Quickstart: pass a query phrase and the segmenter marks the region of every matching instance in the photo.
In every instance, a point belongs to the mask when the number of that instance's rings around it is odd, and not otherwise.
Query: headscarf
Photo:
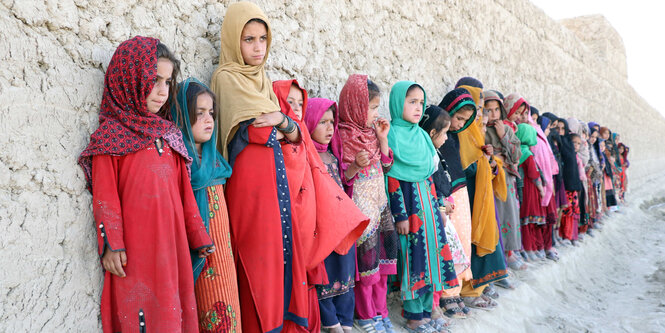
[[[366,126],[368,114],[369,102],[369,93],[367,83],[368,78],[367,75],[353,74],[348,79],[341,91],[338,104],[340,123],[338,124],[340,137],[343,145],[343,162],[349,164],[353,162],[357,153],[364,151],[369,152],[370,166],[380,159],[380,146],[374,128]]]
[[[580,136],[580,139],[582,143],[580,149],[577,153],[584,167],[589,163],[590,155],[588,144],[582,137],[586,134],[588,134],[588,127],[582,122],[575,118],[571,118],[573,117],[567,119],[571,132],[576,134]]]
[[[156,76],[158,39],[137,36],[120,44],[112,57],[105,74],[103,95],[99,115],[99,127],[92,135],[88,145],[79,157],[78,162],[82,168],[87,182],[87,189],[92,192],[92,157],[96,155],[103,155],[122,156],[139,151],[152,144],[159,138],[165,139],[169,146],[184,158],[188,165],[191,161],[183,143],[181,134],[174,123],[148,111],[146,99],[152,90]]]
[[[545,131],[551,122],[550,118],[542,116],[539,117],[539,118],[541,130],[544,131]]]
[[[217,120],[219,130],[218,146],[224,157],[228,157],[228,144],[235,134],[240,123],[257,117],[263,114],[281,110],[273,90],[271,82],[265,71],[264,66],[269,54],[272,37],[269,21],[260,8],[251,2],[237,2],[229,6],[222,24],[221,33],[221,47],[219,65],[211,77],[211,89],[216,95],[219,108],[219,116]],[[260,65],[254,66],[245,64],[240,48],[241,36],[244,27],[251,19],[259,19],[265,22],[267,29],[267,45],[265,57]]]
[[[506,119],[505,117],[504,123],[508,124],[514,131],[518,130],[516,124],[508,119],[518,110],[520,106],[525,105],[525,111],[529,109],[530,107],[527,101],[520,95],[516,93],[509,94],[504,100],[504,106],[507,112]]]
[[[178,84],[178,92],[176,101],[180,108],[180,115],[175,102],[171,107],[171,114],[176,124],[181,130],[183,138],[189,157],[193,160],[191,168],[191,183],[200,214],[202,218],[207,231],[209,231],[209,225],[210,215],[207,188],[215,185],[224,184],[231,175],[232,171],[230,166],[217,150],[216,146],[217,142],[217,126],[215,126],[211,139],[201,144],[201,156],[199,157],[192,131],[189,114],[188,106],[189,98],[197,98],[188,94],[191,84],[197,84],[206,89],[208,88],[195,78],[189,78]],[[194,278],[195,282],[202,270],[205,263],[205,258],[199,258],[198,252],[192,251],[191,256]]]
[[[304,123],[304,119],[309,101],[307,91],[301,87],[295,78],[290,80],[279,80],[272,83],[272,88],[279,100],[279,96],[280,94],[284,96],[284,100],[286,100],[290,90],[292,86],[296,86],[297,88],[301,90],[303,97],[303,104],[302,108],[303,112],[302,119],[299,120],[297,116],[290,106],[290,104],[288,108],[281,107],[281,111],[291,118],[299,123]],[[279,101],[281,105],[283,101]]]
[[[451,177],[452,187],[454,192],[466,185],[466,177],[461,163],[458,133],[465,130],[474,120],[476,112],[476,106],[470,94],[466,89],[458,88],[447,93],[439,104],[439,107],[445,110],[451,117],[465,105],[471,105],[474,109],[474,113],[460,130],[456,131],[449,131],[449,139],[438,149],[440,157],[446,161],[449,167],[449,173]]]
[[[419,87],[423,92],[425,101],[421,111],[421,118],[424,111],[424,105],[426,105],[426,95],[424,89],[418,84],[412,81],[399,81],[391,89],[389,100],[389,107],[391,118],[391,124],[388,136],[388,144],[393,151],[394,161],[392,167],[385,175],[400,180],[410,182],[419,182],[425,180],[431,176],[435,169],[435,161],[436,151],[428,134],[416,123],[412,123],[403,119],[403,110],[407,92],[410,87],[415,86]]]
[[[494,176],[488,159],[483,157],[484,135],[481,128],[481,116],[464,131],[459,133],[460,153],[463,168],[467,169],[471,164],[476,163],[475,188],[472,216],[472,243],[476,245],[477,254],[481,257],[494,252],[499,241],[499,234],[497,226],[494,196],[496,195],[502,201],[506,201],[507,189],[505,178],[505,173],[500,160],[496,160],[498,175]],[[476,105],[482,105],[482,88],[463,85],[459,87],[468,91],[471,95]]]
[[[532,126],[528,124],[522,123],[517,126],[518,128],[516,135],[521,141],[521,147],[522,155],[520,159],[519,164],[520,165],[526,161],[529,156],[533,156],[533,152],[529,149],[537,144],[537,135],[536,131]]]
[[[505,133],[503,138],[500,138],[497,133],[495,126],[486,126],[485,142],[493,146],[495,156],[501,156],[502,160],[505,164],[508,171],[518,177],[519,174],[515,164],[519,159],[519,153],[513,149],[520,145],[516,137],[514,135],[514,130],[503,122],[499,122],[500,126],[504,126]],[[500,93],[494,90],[483,91],[485,105],[489,101],[495,101],[499,104],[500,112],[500,120],[505,120],[507,116]],[[508,146],[504,146],[503,139],[508,141]]]
[[[334,132],[330,142],[327,144],[322,144],[312,140],[313,143],[319,153],[330,151],[338,160],[340,176],[343,181],[345,180],[344,171],[347,169],[348,165],[343,163],[343,159],[342,142],[338,132],[339,115],[336,102],[323,98],[310,98],[307,105],[307,109],[303,117],[305,123],[311,136],[315,130],[316,127],[326,111],[332,108],[334,121]]]
[[[561,154],[563,165],[563,177],[565,189],[568,191],[580,191],[582,188],[582,184],[580,180],[579,169],[577,162],[577,155],[574,148],[570,134],[570,129],[567,120],[560,118],[559,122],[563,122],[565,134],[561,136],[561,143],[559,147]]]
[[[622,143],[618,143],[618,148],[624,147],[624,152],[620,154],[623,159],[623,164],[624,162],[625,167],[629,167],[630,163],[627,157],[630,149],[629,147]]]
[[[599,125],[599,124],[595,122],[589,122],[588,125],[590,131],[593,131],[597,125],[598,127]]]
[[[501,116],[500,117],[501,120],[505,120],[507,117],[507,113],[504,104],[504,102],[499,92],[495,90],[488,90],[483,92],[484,97],[484,101],[485,103],[489,101],[497,101],[499,105],[500,109]]]

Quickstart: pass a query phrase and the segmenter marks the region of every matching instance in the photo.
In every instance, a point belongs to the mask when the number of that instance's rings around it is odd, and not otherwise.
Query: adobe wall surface
[[[195,76],[207,83],[218,61],[220,27],[229,1],[174,0],[158,7],[154,1],[56,0],[44,1],[0,0],[0,111],[0,243],[0,332],[99,331],[100,325],[98,316],[102,277],[97,255],[90,194],[85,190],[83,173],[75,161],[97,126],[97,115],[102,93],[104,72],[114,50],[120,42],[136,35],[156,36],[173,49],[183,62],[183,77]],[[390,85],[400,79],[416,80],[426,88],[429,100],[437,103],[459,77],[470,75],[481,79],[488,88],[520,93],[542,111],[597,121],[617,130],[632,149],[631,180],[642,181],[662,162],[663,148],[652,140],[665,131],[665,119],[639,96],[625,80],[625,53],[613,43],[600,54],[597,47],[549,17],[526,0],[472,1],[413,1],[407,6],[398,0],[309,1],[257,1],[271,20],[275,37],[268,65],[272,80],[296,77],[310,92],[310,96],[336,98],[349,73],[368,73],[384,90],[384,108]],[[605,26],[602,33],[617,34]]]

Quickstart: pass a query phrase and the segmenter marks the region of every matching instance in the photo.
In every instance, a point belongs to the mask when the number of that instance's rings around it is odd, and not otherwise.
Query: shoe
[[[559,257],[556,251],[550,250],[548,251],[546,251],[546,257],[547,259],[555,261],[555,262],[559,261]]]
[[[438,319],[433,319],[428,322],[427,324],[431,326],[434,330],[436,332],[440,333],[444,332],[446,333],[451,332],[450,330],[450,326],[451,324],[444,319],[442,318],[436,318]]]
[[[356,319],[354,322],[354,326],[362,332],[369,333],[377,333],[376,327],[375,327],[373,319]]]
[[[508,278],[504,278],[506,279],[499,280],[494,282],[495,285],[502,288],[507,289],[515,289],[515,287],[510,281]]]
[[[433,329],[435,328],[428,324],[430,323],[425,323],[413,329],[408,327],[409,326],[405,326],[406,331],[410,333],[439,333]]]
[[[536,251],[536,255],[542,260],[543,259],[545,259],[546,255],[544,250],[541,249],[541,250]]]
[[[386,318],[382,318],[383,326],[385,328],[385,332],[388,333],[395,333],[393,324],[392,323],[389,317],[384,317]]]
[[[499,298],[499,294],[493,286],[493,284],[491,283],[483,290],[483,294],[486,296],[491,298],[492,299],[497,299]]]
[[[527,251],[527,254],[530,260],[530,261],[535,262],[540,261],[540,258],[536,255],[535,251]]]
[[[386,330],[383,323],[383,319],[381,315],[379,315],[372,318],[372,319],[374,323],[374,327],[375,327],[377,333],[386,333]]]

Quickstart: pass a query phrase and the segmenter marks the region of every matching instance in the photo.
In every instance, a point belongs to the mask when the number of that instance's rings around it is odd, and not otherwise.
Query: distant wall
[[[104,71],[117,44],[137,34],[158,37],[182,58],[184,76],[196,76],[207,83],[218,61],[220,27],[229,1],[175,0],[158,7],[155,2],[70,0],[46,1],[0,0],[0,101],[0,222],[0,331],[15,332],[98,331],[98,311],[102,277],[97,257],[89,193],[84,188],[84,176],[75,162],[97,124]],[[620,132],[632,151],[632,181],[639,182],[663,163],[663,147],[651,141],[665,133],[665,120],[635,92],[625,79],[625,55],[622,45],[605,48],[603,56],[596,45],[564,27],[525,0],[476,1],[410,1],[408,6],[398,0],[258,1],[272,21],[274,40],[268,68],[272,79],[295,77],[315,96],[336,98],[349,73],[365,72],[383,88],[385,102],[391,84],[400,79],[416,80],[426,88],[430,102],[438,102],[460,76],[472,75],[504,93],[519,92],[541,110],[601,122]],[[601,20],[593,21],[610,40],[617,40],[616,33]]]

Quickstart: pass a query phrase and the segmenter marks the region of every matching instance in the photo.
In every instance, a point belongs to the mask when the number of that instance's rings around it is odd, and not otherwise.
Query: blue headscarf
[[[198,155],[190,123],[187,95],[188,88],[193,84],[197,84],[204,88],[203,91],[209,91],[209,88],[195,78],[189,78],[178,84],[178,92],[176,100],[180,108],[180,115],[176,108],[176,103],[172,103],[171,112],[172,118],[182,133],[183,139],[189,155],[193,160],[191,167],[191,183],[199,211],[207,231],[209,232],[209,222],[212,214],[209,210],[209,206],[207,188],[215,185],[224,184],[231,175],[232,170],[230,166],[218,151],[216,147],[218,130],[216,123],[211,139],[201,144],[201,156]],[[194,276],[194,281],[196,281],[203,268],[205,261],[204,257],[200,259],[197,251],[190,252]],[[211,96],[214,102],[215,97]]]

